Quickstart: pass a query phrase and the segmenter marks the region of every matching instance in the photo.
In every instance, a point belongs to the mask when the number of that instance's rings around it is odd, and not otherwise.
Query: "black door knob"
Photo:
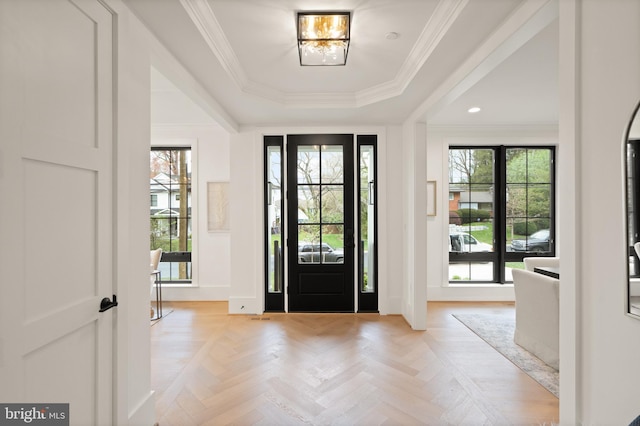
[[[115,293],[113,296],[113,301],[112,301],[107,297],[103,298],[101,302],[99,312],[103,312],[107,310],[117,306],[118,304],[117,299]]]

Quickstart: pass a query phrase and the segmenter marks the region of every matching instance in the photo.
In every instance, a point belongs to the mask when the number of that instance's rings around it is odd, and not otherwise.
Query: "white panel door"
[[[113,341],[117,308],[99,314],[100,299],[113,296],[113,199],[113,16],[98,0],[0,0],[0,331],[0,401],[4,403],[69,403],[71,425],[112,424],[113,402]]]

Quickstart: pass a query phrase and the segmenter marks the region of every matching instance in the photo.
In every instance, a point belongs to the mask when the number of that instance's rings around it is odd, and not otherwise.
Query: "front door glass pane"
[[[343,185],[322,185],[321,202],[322,223],[336,223],[340,224],[344,222],[344,210],[343,189]]]
[[[343,147],[330,145],[298,146],[297,161],[297,171],[298,183],[297,187],[298,205],[298,263],[342,263],[344,259],[343,251],[344,243],[344,180]]]
[[[297,180],[298,184],[315,184],[320,183],[320,153],[318,145],[312,145],[308,146],[298,146],[297,165]]]
[[[342,146],[326,145],[328,146],[322,146],[321,157],[322,155],[322,167],[321,169],[322,183],[327,184],[333,183],[340,184],[344,183],[343,176],[343,157]]]
[[[322,252],[322,263],[344,263],[344,226],[341,224],[333,224],[329,225],[324,225],[321,227],[322,235],[321,254]]]

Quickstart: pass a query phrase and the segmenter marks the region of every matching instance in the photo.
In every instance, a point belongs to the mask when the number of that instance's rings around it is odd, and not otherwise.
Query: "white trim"
[[[560,368],[562,372],[560,379],[560,424],[580,424],[583,394],[583,361],[579,353],[580,311],[581,294],[579,288],[584,286],[581,281],[582,235],[580,231],[582,224],[581,206],[583,206],[581,197],[579,180],[581,151],[580,144],[581,85],[582,81],[580,72],[581,2],[577,0],[564,0],[559,2],[559,139],[562,143],[557,152],[557,179],[556,194],[562,194],[557,203],[558,216],[557,221],[560,236],[564,242],[558,248],[558,256],[562,258],[562,280],[559,290],[559,295],[561,302],[559,314],[560,338]]]
[[[229,297],[229,314],[252,314],[261,315],[264,311],[264,304],[259,298],[255,297]]]
[[[515,302],[515,295],[513,285],[507,284],[486,284],[462,285],[450,284],[450,285],[439,287],[429,287],[427,301],[496,301]]]
[[[169,301],[225,301],[229,300],[230,286],[208,285],[200,283],[197,285],[186,286],[166,285],[162,285],[162,297],[164,302]],[[152,296],[151,301],[155,303],[155,292]]]
[[[128,413],[128,425],[148,425],[148,419],[156,419],[155,410],[155,391],[151,391],[145,398]]]

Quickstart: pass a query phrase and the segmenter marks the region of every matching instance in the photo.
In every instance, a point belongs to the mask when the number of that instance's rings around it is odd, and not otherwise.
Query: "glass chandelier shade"
[[[297,19],[298,43],[300,62],[301,66],[324,66],[345,65],[346,63],[350,39],[350,12],[298,12]]]

